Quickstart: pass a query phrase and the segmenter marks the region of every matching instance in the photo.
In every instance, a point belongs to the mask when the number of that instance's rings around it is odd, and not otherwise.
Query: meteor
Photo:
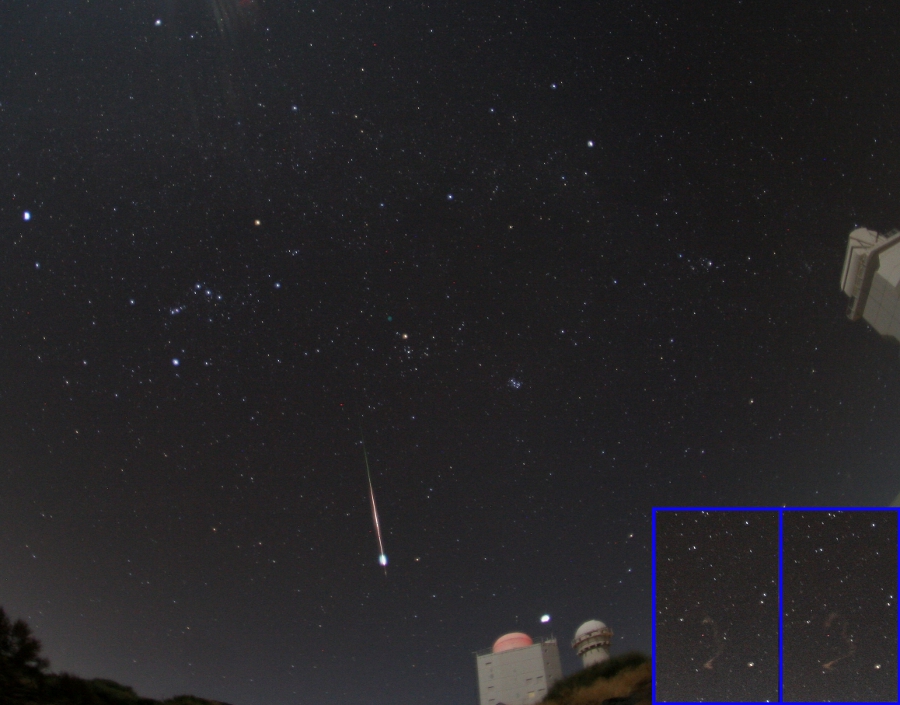
[[[386,567],[389,562],[384,550],[374,493],[371,475],[363,433],[361,428],[361,437],[368,482],[373,519],[377,537],[380,553],[378,559],[379,564],[383,567],[386,576]]]

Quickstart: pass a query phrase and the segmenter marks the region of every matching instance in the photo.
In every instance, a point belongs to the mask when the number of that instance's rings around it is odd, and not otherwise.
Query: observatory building
[[[889,336],[900,342],[900,231],[894,230],[885,235],[863,228],[857,228],[850,233],[841,280],[842,289],[850,298],[847,314],[850,319],[855,321],[862,317],[883,336]],[[890,507],[900,507],[900,494],[890,503]]]
[[[535,643],[527,634],[516,632],[499,637],[491,649],[476,653],[480,705],[528,705],[542,701],[553,684],[563,677],[557,642],[552,638]]]
[[[609,659],[609,649],[613,631],[602,622],[597,620],[589,620],[581,625],[577,630],[572,643],[572,647],[581,658],[584,668],[600,663]]]
[[[858,228],[850,233],[841,280],[842,289],[850,298],[847,314],[852,321],[863,317],[879,334],[892,337],[900,343],[900,270],[900,231],[895,230],[885,235],[863,228]]]

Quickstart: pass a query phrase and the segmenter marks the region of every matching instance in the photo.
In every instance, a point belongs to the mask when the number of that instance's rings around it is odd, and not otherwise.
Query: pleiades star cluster
[[[848,233],[861,224],[883,234],[900,225],[897,56],[900,9],[859,3],[554,3],[479,1],[12,0],[0,4],[0,606],[31,625],[55,671],[115,679],[152,698],[189,693],[238,705],[469,704],[477,689],[471,653],[509,632],[564,639],[590,618],[613,625],[612,655],[652,648],[652,507],[884,506],[899,492],[900,363],[896,344],[847,319],[839,279]],[[579,668],[573,650],[561,648],[563,673]]]

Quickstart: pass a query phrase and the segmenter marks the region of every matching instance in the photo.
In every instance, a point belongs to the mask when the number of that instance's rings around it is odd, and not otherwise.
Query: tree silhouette
[[[9,697],[25,698],[39,690],[45,669],[50,665],[47,660],[40,655],[41,644],[32,634],[27,624],[21,619],[12,622],[0,606],[0,692]]]

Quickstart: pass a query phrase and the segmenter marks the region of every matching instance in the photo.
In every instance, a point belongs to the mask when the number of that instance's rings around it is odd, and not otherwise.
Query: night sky
[[[856,3],[567,3],[202,0],[8,0],[0,10],[0,606],[31,623],[55,670],[114,678],[154,698],[188,692],[241,705],[387,703],[469,705],[476,698],[474,652],[509,630],[558,635],[566,672],[578,667],[568,642],[581,621],[600,618],[615,631],[612,652],[651,648],[651,506],[886,505],[900,490],[900,362],[897,344],[848,319],[839,283],[847,233],[858,224],[882,231],[900,226],[900,8]],[[360,431],[365,438],[389,566],[382,572],[369,502]]]
[[[784,616],[783,666],[785,701],[897,701],[897,514],[893,511],[861,511],[839,512],[806,511],[784,513],[784,579],[783,594]]]
[[[662,701],[719,702],[729,701],[758,702],[777,701],[779,684],[779,514],[774,511],[692,511],[657,512],[656,523],[656,697]]]

